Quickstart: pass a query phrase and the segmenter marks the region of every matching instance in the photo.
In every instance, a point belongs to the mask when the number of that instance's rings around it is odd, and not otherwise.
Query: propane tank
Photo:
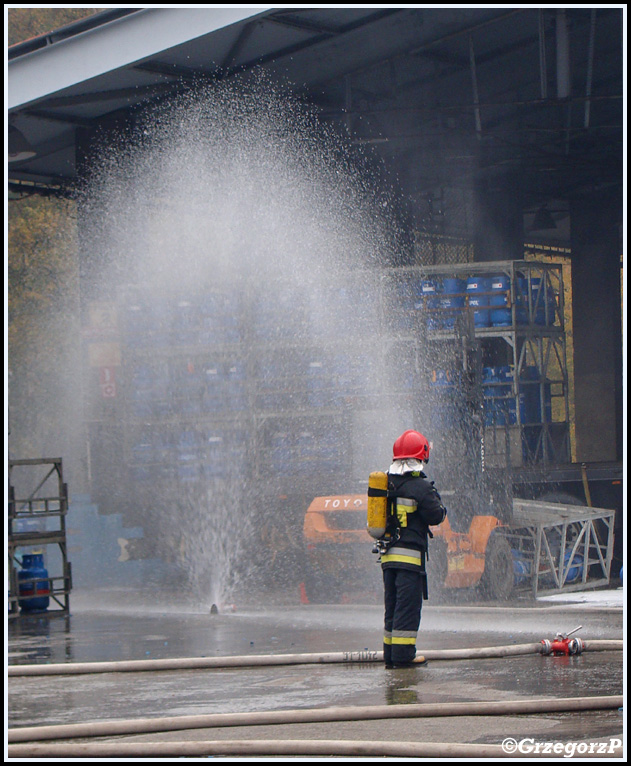
[[[387,492],[388,480],[386,472],[372,472],[369,476],[368,487],[367,510],[367,530],[371,537],[378,539],[384,536],[386,531],[387,513]]]

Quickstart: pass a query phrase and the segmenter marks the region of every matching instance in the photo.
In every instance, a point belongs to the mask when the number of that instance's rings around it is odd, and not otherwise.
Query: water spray
[[[120,378],[131,393],[123,430],[124,449],[116,452],[131,454],[129,464],[121,467],[135,502],[129,521],[142,529],[153,554],[186,578],[186,586],[214,615],[246,589],[278,584],[278,564],[273,572],[260,539],[264,529],[272,541],[277,528],[287,528],[287,510],[273,502],[287,491],[308,496],[340,466],[367,461],[363,453],[391,443],[392,434],[375,433],[374,425],[338,418],[350,395],[363,404],[377,387],[386,391],[390,373],[383,355],[367,354],[365,346],[376,325],[377,269],[399,252],[387,184],[376,182],[374,165],[318,120],[314,111],[262,77],[198,87],[168,104],[138,115],[133,138],[103,152],[85,191],[83,243],[90,255],[87,300],[116,306],[121,350]],[[288,510],[296,515],[304,509],[300,499]],[[396,425],[393,416],[381,413],[379,421]],[[355,454],[347,454],[352,429]]]

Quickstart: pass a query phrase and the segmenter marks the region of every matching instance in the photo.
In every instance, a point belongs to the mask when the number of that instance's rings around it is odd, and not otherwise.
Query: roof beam
[[[151,60],[140,63],[133,66],[134,70],[179,80],[195,80],[208,74],[192,68],[156,60]]]
[[[230,49],[224,58],[220,68],[222,71],[229,69],[237,58],[239,54],[243,49],[250,38],[256,26],[256,23],[249,23],[244,25]]]
[[[91,127],[93,123],[92,120],[80,118],[72,115],[58,113],[42,109],[31,109],[23,111],[21,114],[28,117],[34,117],[40,119],[77,127]]]
[[[89,93],[81,93],[71,96],[49,97],[45,103],[47,108],[61,108],[77,106],[84,104],[112,101],[117,101],[123,99],[128,99],[134,103],[143,100],[148,97],[159,95],[167,91],[172,93],[175,87],[173,83],[163,83],[151,85],[107,90]]]
[[[232,6],[195,6],[184,9],[153,6],[146,8],[41,49],[14,58],[8,62],[9,83],[8,104],[9,111],[35,103],[53,94],[121,68],[134,65],[161,52],[253,17],[252,8]],[[257,16],[269,13],[271,9],[261,9]]]
[[[340,28],[335,28],[291,15],[284,13],[277,13],[270,16],[269,20],[282,25],[320,35],[332,37],[341,34]]]
[[[246,71],[271,62],[278,62],[287,57],[316,46],[321,43],[330,40],[330,34],[322,33],[310,38],[275,51],[265,54],[236,66],[229,70],[224,72],[224,76]],[[352,32],[396,13],[400,13],[402,9],[388,9],[377,11],[369,16],[365,17],[341,27],[336,34],[340,36]],[[261,22],[277,21],[276,14],[260,16]]]

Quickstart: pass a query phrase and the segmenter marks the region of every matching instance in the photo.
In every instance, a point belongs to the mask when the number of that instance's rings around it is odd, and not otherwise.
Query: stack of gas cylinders
[[[443,277],[423,280],[420,285],[420,294],[416,307],[426,312],[426,325],[429,330],[448,330],[454,328],[457,318],[467,306],[473,310],[475,328],[504,327],[532,324],[542,326],[553,325],[556,320],[556,297],[548,284],[547,289],[542,277],[517,277],[514,292],[511,291],[511,277],[504,274],[493,276],[472,276],[466,279]]]
[[[483,368],[483,377],[482,384],[484,400],[485,426],[508,426],[517,424],[517,408],[519,403],[519,419],[522,424],[538,424],[552,421],[551,404],[551,387],[549,382],[542,381],[540,372],[536,366],[525,367],[519,378],[519,394],[517,398],[514,382],[514,367],[509,365]]]

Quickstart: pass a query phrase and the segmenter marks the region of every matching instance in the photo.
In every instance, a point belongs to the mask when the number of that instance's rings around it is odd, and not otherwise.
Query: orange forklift
[[[458,590],[475,589],[485,598],[502,601],[520,593],[534,596],[596,588],[609,584],[613,548],[614,510],[538,500],[513,499],[513,519],[509,524],[492,515],[474,515],[465,531],[455,531],[447,518],[439,527],[432,528],[428,559],[429,599],[441,600]],[[303,526],[306,566],[304,577],[304,595],[310,603],[338,602],[351,594],[375,596],[381,592],[381,575],[377,557],[371,554],[373,540],[367,532],[367,494],[349,494],[316,497],[307,508]],[[443,497],[450,512],[449,498]]]

